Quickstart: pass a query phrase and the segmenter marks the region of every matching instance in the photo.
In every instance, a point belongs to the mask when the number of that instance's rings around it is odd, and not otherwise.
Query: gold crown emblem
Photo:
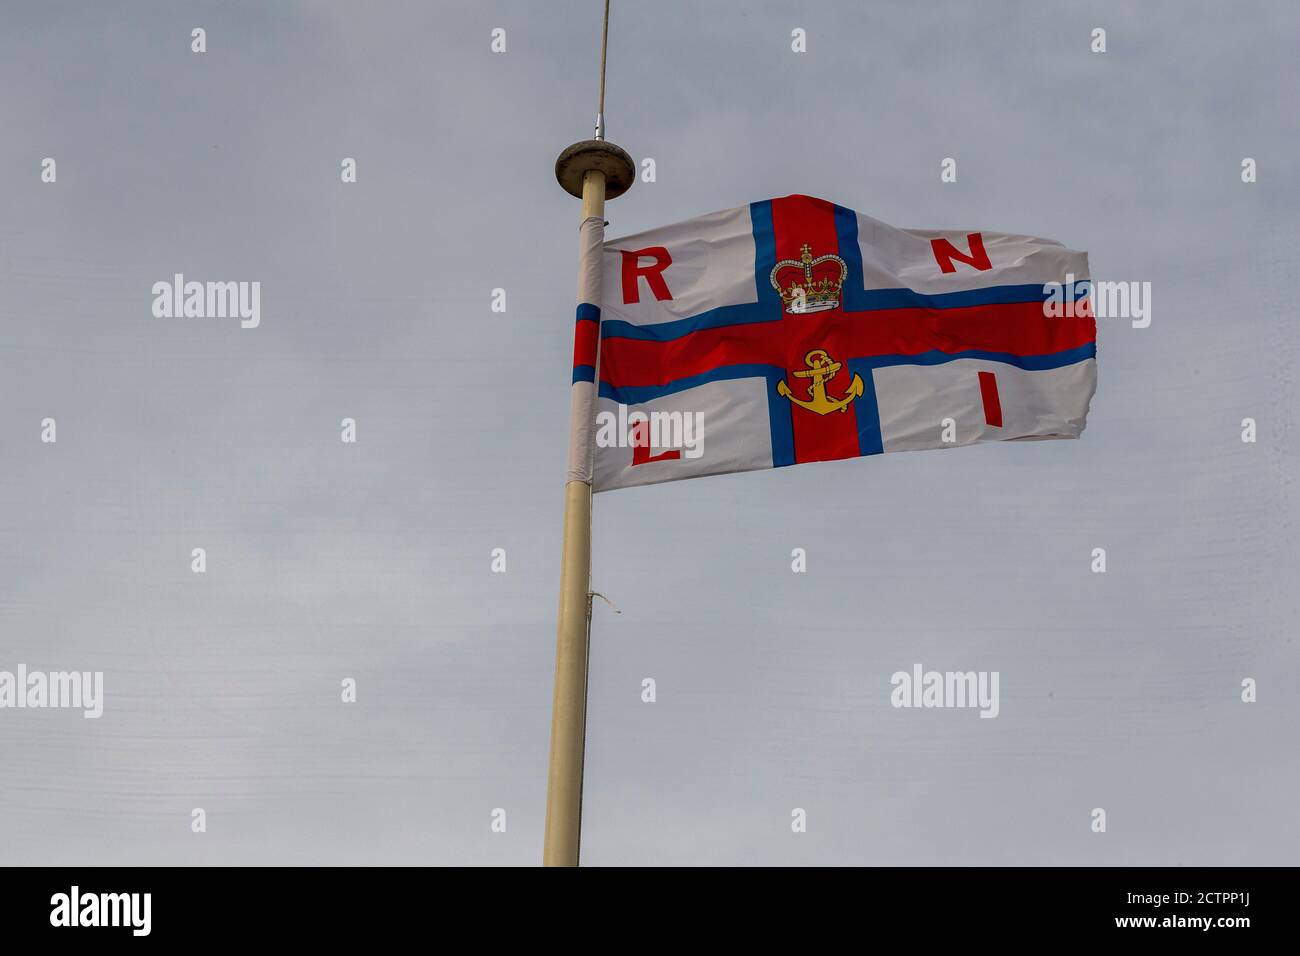
[[[810,245],[806,243],[801,248],[800,260],[787,259],[777,262],[771,272],[770,281],[782,298],[785,311],[791,314],[808,314],[839,307],[842,285],[847,276],[847,264],[837,255],[830,253],[813,258]]]

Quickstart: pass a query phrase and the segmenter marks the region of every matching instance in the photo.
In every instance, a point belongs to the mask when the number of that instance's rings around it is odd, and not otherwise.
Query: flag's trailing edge
[[[815,197],[795,195],[716,213],[605,243],[601,259],[603,302],[594,302],[595,275],[580,282],[573,378],[575,393],[598,386],[593,485],[597,491],[684,478],[899,451],[1018,439],[1078,438],[1096,385],[1096,328],[1086,296],[1087,255],[1049,240],[983,231],[902,230]],[[677,449],[683,420],[703,434],[697,448]],[[664,429],[627,427],[637,412],[658,413]],[[591,477],[587,462],[570,462],[571,476]]]

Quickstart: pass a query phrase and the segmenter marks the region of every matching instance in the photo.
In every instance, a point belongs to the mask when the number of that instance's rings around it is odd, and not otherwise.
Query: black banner
[[[616,914],[634,935],[701,920],[744,937],[779,924],[824,932],[843,931],[868,940],[883,932],[917,934],[917,942],[964,937],[971,941],[1130,936],[1142,941],[1209,939],[1229,944],[1254,930],[1283,927],[1278,915],[1295,875],[1290,871],[1263,869],[827,869],[629,870],[230,868],[0,869],[0,920],[7,940],[101,942],[234,943],[249,941],[402,942],[412,931],[436,928],[450,943],[457,928],[488,928],[494,937],[515,932],[534,936],[539,944],[563,922],[580,938]]]

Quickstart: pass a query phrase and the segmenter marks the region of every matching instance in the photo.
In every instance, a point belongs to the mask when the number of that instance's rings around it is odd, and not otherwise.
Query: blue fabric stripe
[[[756,302],[720,307],[687,318],[649,325],[636,325],[623,320],[611,319],[602,324],[601,339],[623,338],[650,341],[670,341],[704,329],[765,322],[776,322],[781,320],[781,312],[774,314],[770,308]]]
[[[870,359],[855,359],[848,362],[849,372],[860,375],[864,384],[864,393],[854,404],[856,415],[860,455],[882,454],[884,450],[880,424],[878,403]]]
[[[776,251],[772,207],[771,200],[751,203],[751,226],[755,247],[755,282],[756,302],[749,308],[757,308],[758,317],[745,319],[745,321],[779,320],[783,314],[780,296],[769,280],[776,263]]]
[[[858,223],[857,214],[852,210],[836,205],[834,209],[834,221],[838,245],[838,253],[848,269],[841,292],[841,305],[844,311],[869,311],[868,305],[865,300],[865,281],[863,273],[861,250],[858,240]]]
[[[903,365],[933,366],[959,359],[977,359],[1007,364],[1028,371],[1038,371],[1066,367],[1096,356],[1096,342],[1089,342],[1077,348],[1044,355],[1020,356],[1012,353],[972,350],[950,353],[933,350],[918,354],[900,355],[879,355],[852,360],[867,368],[876,368]]]
[[[590,320],[600,322],[600,307],[589,303],[581,303],[577,305],[576,314],[576,321]]]
[[[766,377],[766,390],[773,461],[772,467],[782,467],[795,464],[792,403],[780,397],[776,390],[777,384],[785,378],[785,370],[773,369]]]
[[[572,382],[575,383],[582,381],[587,382],[594,382],[595,378],[595,367],[591,365],[580,365],[574,366],[572,376]]]

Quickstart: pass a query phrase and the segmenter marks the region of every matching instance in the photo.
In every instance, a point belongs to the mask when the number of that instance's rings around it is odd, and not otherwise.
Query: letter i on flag
[[[824,200],[797,194],[716,213],[604,243],[599,257],[601,301],[579,305],[573,382],[598,384],[595,424],[580,423],[596,444],[590,479],[596,492],[687,478],[908,450],[950,447],[992,441],[1080,437],[1096,382],[1096,328],[1088,298],[1088,256],[1049,240],[1004,233],[899,229]]]

